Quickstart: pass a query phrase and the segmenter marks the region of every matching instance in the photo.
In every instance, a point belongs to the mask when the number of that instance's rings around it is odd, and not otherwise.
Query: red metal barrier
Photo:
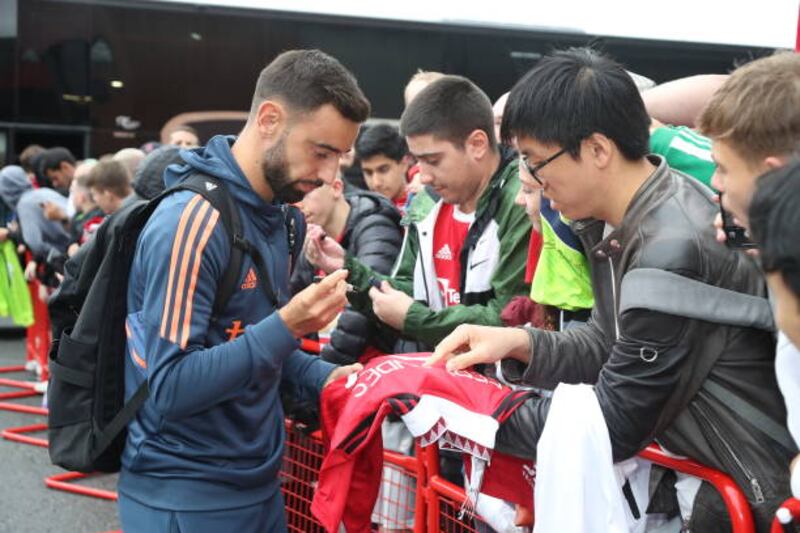
[[[51,340],[51,329],[47,304],[39,298],[39,292],[40,284],[37,279],[28,283],[31,297],[34,321],[32,325],[27,328],[26,360],[34,360],[38,362],[41,368],[41,374],[40,379],[45,382],[47,381],[49,376],[48,369],[48,356]]]
[[[287,433],[284,456],[280,475],[288,531],[300,533],[324,533],[324,528],[311,515],[310,508],[325,450],[319,432],[306,435],[288,419],[286,425]],[[384,451],[384,488],[389,487],[380,496],[371,520],[385,529],[404,530],[413,530],[417,533],[424,533],[425,503],[423,493],[425,478],[425,469],[421,456],[411,457],[388,451]],[[412,523],[414,516],[421,518]]]
[[[380,525],[383,530],[424,532],[424,520],[417,520],[416,517],[424,517],[426,506],[424,491],[426,472],[423,461],[420,457],[420,449],[417,447],[417,455],[413,457],[387,450],[383,451],[384,459],[384,467],[382,483],[375,509],[372,516],[372,521]]]
[[[55,475],[45,478],[45,484],[48,488],[101,499],[116,501],[118,497],[116,491],[111,491],[89,487],[73,483],[74,481],[88,478],[94,475],[75,472],[68,472]]]
[[[25,444],[47,448],[49,440],[45,439],[27,436],[28,433],[45,431],[49,428],[46,423],[41,423],[37,424],[4,429],[0,434],[4,439]]]
[[[650,445],[638,455],[643,458],[652,462],[702,479],[712,484],[721,495],[729,513],[734,533],[752,533],[755,529],[750,506],[744,494],[731,477],[723,473],[688,459],[680,459],[669,456],[658,445]]]
[[[3,410],[27,414],[47,416],[48,414],[48,409],[43,407],[32,406],[10,402],[0,402],[0,410]],[[32,395],[37,393],[33,393]]]
[[[23,380],[16,380],[4,378],[0,378],[0,386],[18,388],[26,389],[31,390],[35,390],[36,383],[31,381]]]
[[[279,476],[281,480],[281,488],[285,502],[285,511],[288,531],[300,533],[324,533],[324,528],[311,515],[310,508],[316,486],[318,482],[318,475],[324,455],[324,447],[321,440],[318,436],[306,435],[296,428],[293,423],[287,420],[285,448],[282,466]]]
[[[0,393],[0,400],[6,400],[15,399],[34,396],[38,394],[32,390],[18,390],[16,391],[11,391]],[[1,404],[6,402],[0,402]]]
[[[32,391],[28,394],[20,394],[15,391],[11,392],[0,393],[0,400],[10,399],[31,396],[37,393],[34,392],[35,382],[23,380],[4,378],[0,378],[0,386],[18,389],[24,389],[27,391]],[[25,372],[25,365],[14,365],[12,366],[0,367],[0,373],[18,373]]]
[[[777,516],[781,509],[786,509],[792,518],[791,524],[796,526],[800,520],[800,500],[794,498],[790,498],[784,502],[776,513],[776,517],[773,521],[771,529],[771,533],[784,533],[784,528]]]
[[[321,353],[321,343],[316,341],[311,340],[306,338],[300,338],[300,349],[309,353],[316,354]]]
[[[425,498],[427,507],[426,526],[428,532],[445,531],[449,533],[477,533],[492,530],[479,516],[471,512],[465,513],[464,517],[459,517],[462,507],[467,500],[466,494],[463,488],[456,486],[439,475],[439,458],[437,446],[428,446],[423,451],[423,460],[428,473],[425,491]]]

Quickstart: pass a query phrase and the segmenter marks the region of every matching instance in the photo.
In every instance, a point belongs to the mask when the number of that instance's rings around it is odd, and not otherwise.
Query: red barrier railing
[[[784,502],[776,512],[776,516],[772,524],[771,533],[784,533],[787,531],[796,531],[795,527],[800,521],[800,500],[794,498],[790,498]],[[788,521],[785,523],[781,523],[781,514],[785,514]]]
[[[748,501],[742,491],[731,477],[723,473],[688,459],[681,459],[669,456],[658,445],[650,445],[640,453],[641,457],[652,462],[702,479],[712,484],[721,495],[729,513],[734,533],[752,533],[755,529],[751,510]]]
[[[23,391],[13,391],[0,393],[0,400],[14,399],[19,398],[32,396],[36,394],[35,389],[35,382],[8,378],[0,378],[0,387],[7,387],[15,389],[23,389]],[[17,373],[26,372],[25,365],[11,365],[13,366],[0,367],[0,373],[4,374],[9,373]]]
[[[85,479],[95,475],[76,472],[69,472],[51,476],[45,478],[45,484],[48,488],[101,499],[116,501],[118,497],[116,491],[111,491],[84,486],[74,483],[74,481]]]
[[[42,301],[39,295],[40,284],[38,280],[33,280],[28,284],[31,295],[34,321],[32,325],[27,328],[26,360],[33,360],[37,361],[41,369],[40,381],[46,382],[49,376],[48,369],[48,357],[51,341],[51,329],[48,310],[46,302]]]
[[[282,468],[280,472],[281,488],[285,502],[285,511],[288,531],[300,533],[324,533],[324,528],[311,514],[310,509],[325,451],[319,431],[308,435],[288,419],[286,425],[287,434]],[[425,497],[418,497],[424,489],[426,471],[421,457],[412,457],[389,451],[384,451],[384,472],[381,491],[371,520],[386,530],[398,530],[424,532],[425,519],[416,520],[415,517],[425,517]]]
[[[462,514],[461,510],[467,501],[467,497],[463,488],[457,486],[443,478],[439,471],[439,455],[437,446],[429,446],[422,450],[422,458],[428,475],[426,483],[425,497],[427,510],[425,524],[428,532],[446,531],[450,533],[479,533],[483,531],[491,531],[488,525],[477,515],[470,511]]]
[[[48,414],[48,409],[43,407],[32,406],[10,402],[0,402],[0,410],[4,410],[9,411],[27,414],[47,416]],[[29,395],[34,395],[37,393],[33,393]]]
[[[38,424],[4,429],[0,434],[4,439],[25,444],[47,448],[49,440],[30,436],[26,434],[44,431],[48,429],[47,423],[40,423]]]

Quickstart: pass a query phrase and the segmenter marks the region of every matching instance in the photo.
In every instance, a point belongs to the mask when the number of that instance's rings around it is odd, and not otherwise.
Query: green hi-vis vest
[[[594,302],[588,262],[577,238],[571,231],[567,222],[559,213],[551,208],[549,200],[543,197],[541,201],[541,215],[543,244],[532,284],[531,299],[540,304],[550,305],[560,309],[571,311],[593,308]]]
[[[30,293],[28,286],[24,278],[23,272],[17,256],[14,244],[7,240],[0,244],[0,260],[5,263],[0,269],[0,316],[10,316],[16,325],[27,327],[33,324],[33,311]]]

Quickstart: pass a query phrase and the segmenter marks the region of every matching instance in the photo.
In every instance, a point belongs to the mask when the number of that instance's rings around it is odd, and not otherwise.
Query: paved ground
[[[0,533],[97,533],[120,528],[115,503],[52,490],[45,487],[43,478],[64,471],[50,463],[46,449],[0,439]],[[21,364],[24,360],[24,337],[0,333],[0,366]],[[44,421],[44,417],[21,414],[0,410],[0,429],[16,426],[28,425]],[[94,487],[115,490],[117,476],[105,476],[85,483]],[[14,402],[34,405],[41,404],[41,396]],[[2,376],[17,379],[25,379],[31,377],[24,374],[2,374]],[[0,386],[0,393],[11,390]]]

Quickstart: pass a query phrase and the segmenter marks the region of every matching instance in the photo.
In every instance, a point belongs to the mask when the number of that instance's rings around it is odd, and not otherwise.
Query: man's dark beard
[[[275,145],[264,153],[262,171],[265,179],[273,192],[274,200],[280,203],[295,203],[301,201],[306,193],[296,187],[301,184],[309,184],[318,187],[325,183],[320,179],[312,180],[305,179],[292,181],[288,174],[288,165],[286,159],[286,138],[288,134],[284,133]]]

